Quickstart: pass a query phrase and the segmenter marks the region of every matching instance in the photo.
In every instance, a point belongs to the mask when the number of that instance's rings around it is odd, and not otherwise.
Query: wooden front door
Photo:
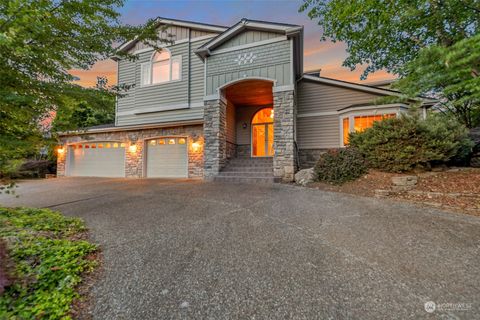
[[[251,153],[253,157],[270,157],[274,155],[273,145],[274,139],[273,112],[273,108],[265,108],[258,111],[253,118],[251,126],[252,128],[252,134],[251,132],[252,142],[251,144],[252,148],[252,153]]]

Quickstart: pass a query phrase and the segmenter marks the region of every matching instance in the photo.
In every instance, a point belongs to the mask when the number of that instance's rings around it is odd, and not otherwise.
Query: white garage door
[[[85,143],[69,146],[69,161],[67,165],[67,175],[72,176],[110,177],[125,177],[125,144],[117,142],[98,142],[94,143]]]
[[[147,177],[167,177],[171,178],[188,177],[188,155],[186,138],[162,138],[160,139],[149,140],[147,143],[147,161],[146,165]]]

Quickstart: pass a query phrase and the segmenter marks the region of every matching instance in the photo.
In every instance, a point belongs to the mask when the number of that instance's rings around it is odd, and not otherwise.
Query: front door
[[[257,112],[252,120],[252,157],[269,157],[273,156],[274,152],[273,147],[274,136],[273,117],[273,108],[264,108]]]

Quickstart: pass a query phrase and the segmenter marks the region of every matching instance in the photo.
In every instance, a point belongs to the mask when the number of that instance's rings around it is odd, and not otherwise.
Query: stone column
[[[206,180],[210,180],[215,176],[216,176],[226,163],[226,102],[221,96],[220,99],[216,100],[205,101],[204,118],[204,174]]]
[[[294,138],[294,107],[295,103],[294,98],[294,90],[291,91],[273,92],[274,108],[274,147],[275,153],[273,158],[274,178],[286,181],[294,181],[295,161]]]
[[[62,153],[58,153],[57,151],[57,177],[62,177],[66,175],[66,161],[67,155],[69,151],[68,150],[69,148],[65,145],[63,148],[64,152]]]
[[[139,139],[139,140],[132,142],[126,142],[125,149],[125,176],[128,178],[141,178],[143,175],[143,151],[144,141]],[[136,146],[135,150],[130,148],[130,144]]]

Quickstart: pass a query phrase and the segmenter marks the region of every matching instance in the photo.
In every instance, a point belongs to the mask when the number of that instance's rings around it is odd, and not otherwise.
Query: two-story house
[[[162,32],[173,36],[173,41],[159,51],[134,40],[122,45],[121,49],[138,55],[138,61],[117,60],[119,84],[135,85],[117,101],[115,124],[91,128],[84,131],[61,133],[62,146],[58,152],[58,176],[151,177],[225,179],[271,181],[276,180],[291,181],[297,168],[311,166],[325,149],[343,147],[347,142],[349,132],[365,129],[384,117],[396,116],[409,107],[406,103],[400,103],[379,105],[374,102],[378,97],[399,96],[399,92],[383,88],[341,81],[322,77],[317,73],[303,73],[303,26],[244,19],[229,27],[171,19],[158,18],[158,26],[165,26]]]

